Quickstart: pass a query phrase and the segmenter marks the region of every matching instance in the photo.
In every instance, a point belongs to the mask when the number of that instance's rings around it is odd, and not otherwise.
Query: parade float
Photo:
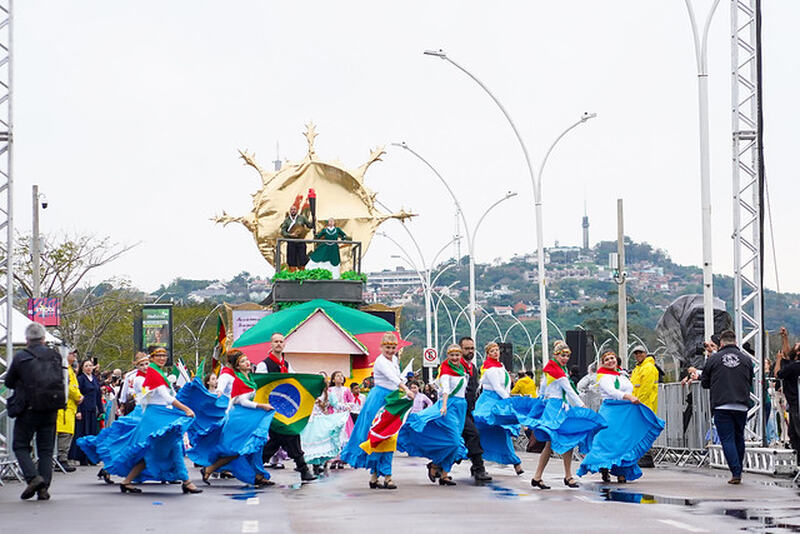
[[[270,336],[276,331],[286,336],[285,356],[297,372],[342,371],[352,380],[360,381],[371,374],[371,365],[380,352],[380,339],[384,332],[397,332],[400,309],[381,305],[365,306],[363,296],[366,278],[361,272],[361,260],[379,226],[390,218],[404,221],[413,216],[409,212],[385,213],[376,208],[376,193],[365,185],[364,178],[368,168],[385,154],[382,147],[372,148],[368,161],[354,169],[347,168],[340,162],[319,159],[314,144],[317,135],[313,124],[308,124],[304,133],[308,146],[306,156],[300,161],[287,161],[271,172],[258,164],[253,153],[239,151],[246,165],[258,171],[262,186],[252,195],[253,209],[245,216],[231,216],[224,212],[213,219],[219,224],[239,223],[250,232],[262,256],[276,270],[270,294],[261,304],[272,312],[234,340],[232,346],[245,352],[254,364],[264,359],[268,353]],[[306,247],[314,249],[308,255]]]

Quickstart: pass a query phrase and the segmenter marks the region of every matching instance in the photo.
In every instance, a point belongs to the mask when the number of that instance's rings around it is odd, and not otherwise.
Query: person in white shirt
[[[427,467],[428,478],[434,483],[437,477],[441,486],[456,486],[449,473],[454,463],[466,457],[467,451],[462,434],[464,427],[467,409],[466,393],[469,376],[464,361],[461,346],[454,344],[448,347],[446,360],[441,364],[437,380],[441,393],[439,400],[433,405],[418,413],[412,413],[398,435],[398,450],[406,452],[411,456],[425,457],[431,460]]]
[[[183,459],[182,432],[175,437],[175,432],[164,434],[162,428],[155,427],[153,431],[147,436],[148,446],[136,453],[142,457],[132,468],[120,485],[121,493],[141,493],[141,489],[131,486],[132,482],[144,475],[151,479],[163,477],[166,472],[178,474],[182,480],[182,490],[184,494],[202,493],[189,479]],[[168,356],[164,348],[157,348],[149,355],[152,363],[148,369],[143,385],[143,400],[144,412],[138,427],[150,428],[156,420],[164,425],[173,426],[177,420],[173,415],[168,415],[158,408],[173,407],[184,412],[187,417],[193,418],[195,414],[189,407],[177,400],[171,386],[163,372]],[[154,455],[155,450],[173,450],[174,454],[166,455],[162,452],[152,458],[158,461],[158,465],[149,466],[151,472],[146,471],[148,455]],[[135,432],[133,438],[139,440],[138,432]],[[106,468],[110,473],[112,468]]]
[[[382,339],[381,346],[381,354],[376,359],[373,365],[374,384],[362,406],[360,414],[353,429],[349,440],[340,455],[341,460],[355,468],[369,468],[371,474],[369,484],[369,488],[398,489],[392,480],[392,469],[393,451],[367,453],[360,445],[367,440],[373,419],[386,403],[386,397],[391,393],[399,389],[413,399],[414,395],[404,384],[399,365],[399,360],[396,356],[398,341],[394,333],[385,333]],[[384,480],[382,484],[378,482],[381,475]]]
[[[507,419],[498,423],[495,416],[500,409],[506,418],[516,415],[515,401],[522,403],[528,402],[520,398],[510,400],[511,382],[509,374],[500,360],[500,352],[498,343],[491,342],[485,346],[485,357],[481,370],[480,384],[483,390],[477,401],[473,414],[480,436],[483,458],[500,464],[513,465],[517,475],[523,474],[521,460],[514,450],[512,438],[519,435],[520,427],[519,419],[515,419],[515,425]]]
[[[617,355],[612,351],[607,351],[601,357],[601,365],[597,370],[597,378],[598,388],[603,401],[598,413],[606,423],[606,427],[594,436],[588,453],[584,458],[578,471],[578,477],[591,472],[601,472],[604,482],[610,482],[610,475],[615,475],[620,483],[635,480],[642,476],[642,472],[638,465],[638,461],[650,448],[664,427],[664,421],[658,419],[651,409],[645,405],[633,394],[634,386],[618,366]]]
[[[546,445],[541,452],[536,472],[531,480],[531,485],[540,489],[551,489],[541,480],[552,451],[561,455],[564,468],[564,485],[571,488],[578,488],[579,484],[572,474],[572,459],[573,449],[578,446],[586,453],[588,444],[593,436],[604,427],[604,420],[594,412],[586,408],[569,376],[566,367],[571,355],[571,348],[562,340],[556,340],[553,345],[552,356],[543,369],[539,395],[546,403],[545,409],[541,417],[529,425],[538,441],[545,441]]]

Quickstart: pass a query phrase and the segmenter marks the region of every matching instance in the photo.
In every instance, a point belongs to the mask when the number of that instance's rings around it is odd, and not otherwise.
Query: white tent
[[[14,308],[12,314],[11,337],[14,345],[26,345],[25,332],[26,327],[33,322],[28,317]],[[50,343],[59,345],[63,342],[48,332],[45,339],[46,343]],[[0,304],[0,325],[5,324],[6,318],[6,304]]]

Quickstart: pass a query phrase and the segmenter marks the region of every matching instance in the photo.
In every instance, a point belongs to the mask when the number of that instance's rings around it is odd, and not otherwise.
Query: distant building
[[[407,270],[402,267],[397,267],[394,271],[386,270],[367,274],[367,286],[368,290],[385,289],[389,288],[404,289],[410,287],[421,285],[419,276],[415,271]]]
[[[205,288],[191,292],[188,296],[189,300],[200,303],[213,298],[227,295],[227,289],[224,283],[220,281],[216,281]]]
[[[500,316],[509,316],[513,315],[513,308],[510,306],[493,306],[493,314]]]

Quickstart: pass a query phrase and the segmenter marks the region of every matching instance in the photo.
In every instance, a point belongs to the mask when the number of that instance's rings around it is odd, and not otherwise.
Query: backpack
[[[63,409],[66,405],[66,394],[64,384],[64,376],[61,356],[52,349],[42,346],[40,350],[35,351],[27,349],[22,349],[33,357],[29,364],[30,375],[26,381],[27,406],[36,411],[49,411]]]

